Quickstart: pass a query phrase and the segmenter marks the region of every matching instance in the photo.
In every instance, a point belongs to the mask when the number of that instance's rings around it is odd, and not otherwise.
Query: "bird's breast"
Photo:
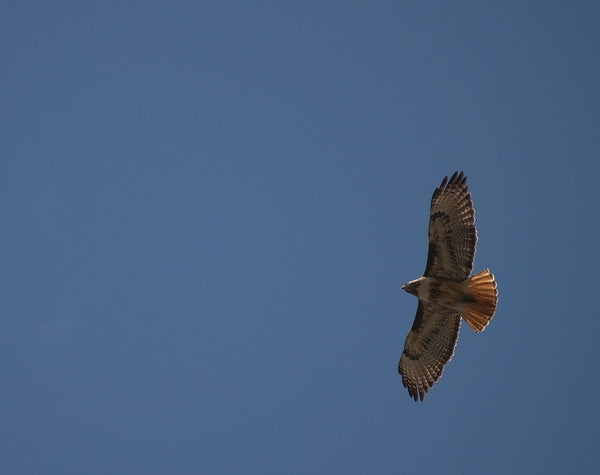
[[[421,283],[418,289],[418,298],[427,303],[453,309],[460,308],[462,303],[467,299],[466,288],[464,289],[462,283],[447,281],[426,277]]]

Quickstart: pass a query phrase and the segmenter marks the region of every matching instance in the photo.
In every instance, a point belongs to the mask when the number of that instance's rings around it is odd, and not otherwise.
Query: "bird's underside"
[[[477,234],[474,223],[474,210],[464,174],[455,172],[449,180],[446,176],[440,186],[434,192],[431,203],[429,227],[429,246],[427,264],[423,277],[407,283],[402,289],[416,296],[419,300],[415,319],[406,339],[404,348],[398,367],[404,385],[415,400],[422,400],[427,392],[441,376],[445,366],[453,355],[459,332],[462,317],[475,332],[483,331],[494,314],[497,300],[497,287],[492,274],[487,269],[471,277],[477,239]]]

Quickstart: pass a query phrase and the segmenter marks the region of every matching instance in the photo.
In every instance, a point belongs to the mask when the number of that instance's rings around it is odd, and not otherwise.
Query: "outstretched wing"
[[[442,375],[445,366],[453,356],[458,337],[461,319],[460,315],[446,308],[424,303],[419,301],[416,316],[412,327],[407,336],[403,352],[398,365],[398,371],[402,377],[402,383],[408,390],[409,394],[415,401],[422,400],[427,392]]]
[[[428,258],[424,276],[440,278],[456,281],[462,281],[468,278],[472,270],[477,239],[475,224],[475,213],[470,195],[463,172],[455,172],[450,179],[446,176],[439,187],[434,191],[431,202],[429,228],[428,234],[429,240]]]

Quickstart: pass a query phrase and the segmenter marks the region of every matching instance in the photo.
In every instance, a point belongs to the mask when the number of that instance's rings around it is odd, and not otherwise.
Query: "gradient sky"
[[[151,2],[56,2],[9,2],[3,6],[0,32],[3,73],[0,77],[0,210],[4,224],[1,258],[0,407],[0,472],[4,474],[199,474],[598,473],[600,371],[597,359],[599,337],[600,145],[600,5],[596,2],[326,2],[199,1]],[[475,271],[489,267],[499,282],[499,306],[490,326],[477,336],[464,324],[455,356],[422,404],[411,400],[397,373],[397,363],[418,302],[399,287],[422,274],[426,261],[429,200],[442,177],[464,169],[474,200],[479,237]]]

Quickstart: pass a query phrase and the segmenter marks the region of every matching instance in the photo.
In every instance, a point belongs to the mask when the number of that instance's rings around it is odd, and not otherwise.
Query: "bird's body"
[[[425,304],[440,305],[446,308],[450,308],[460,313],[464,306],[474,301],[472,294],[469,290],[468,285],[468,281],[460,282],[456,282],[430,277],[422,277],[406,284],[402,289],[414,295]]]
[[[477,235],[474,223],[474,210],[464,174],[455,172],[449,180],[445,177],[440,186],[434,192],[431,204],[429,228],[429,250],[426,268],[423,276],[404,285],[402,289],[416,296],[419,301],[416,317],[406,339],[405,346],[398,367],[404,385],[415,400],[423,399],[425,394],[441,376],[445,366],[452,357],[458,337],[461,319],[465,319],[471,328],[476,332],[484,330],[494,314],[497,300],[497,287],[493,276],[487,269],[470,277],[473,265]]]

